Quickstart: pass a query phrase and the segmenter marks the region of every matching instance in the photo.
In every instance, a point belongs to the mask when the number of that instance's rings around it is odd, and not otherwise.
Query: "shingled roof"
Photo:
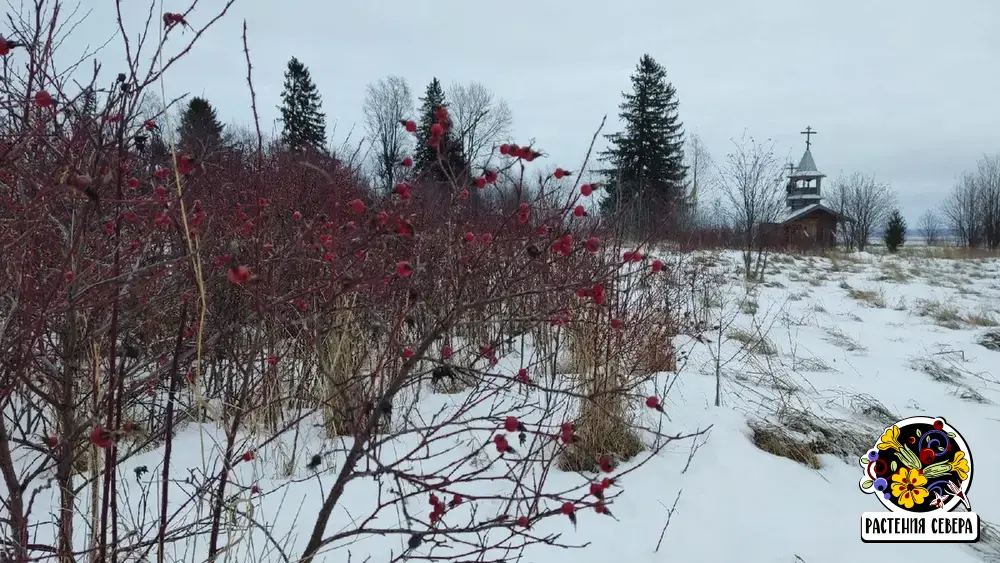
[[[819,173],[810,149],[807,148],[802,157],[794,173],[790,177],[799,179],[804,178],[822,178],[826,176],[820,172]]]
[[[817,210],[821,210],[836,217],[838,221],[854,223],[854,219],[839,212],[821,203],[814,203],[801,208],[792,210],[787,207],[779,223],[783,224],[793,222],[802,218],[812,212]]]

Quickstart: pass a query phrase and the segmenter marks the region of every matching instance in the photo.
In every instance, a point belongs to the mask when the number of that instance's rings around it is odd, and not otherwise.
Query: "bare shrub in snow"
[[[404,167],[390,193],[373,192],[341,157],[321,152],[289,153],[266,143],[257,124],[256,141],[236,144],[203,163],[195,155],[171,153],[169,119],[143,113],[145,95],[160,79],[159,64],[146,74],[135,64],[118,78],[97,77],[82,90],[97,92],[96,107],[79,104],[81,91],[66,81],[52,58],[54,41],[25,41],[73,25],[60,20],[59,4],[37,2],[39,17],[16,18],[11,36],[31,45],[13,51],[0,88],[0,170],[0,239],[6,252],[0,282],[18,291],[4,298],[0,328],[0,474],[4,488],[1,522],[13,560],[92,557],[98,561],[165,559],[272,558],[308,562],[330,551],[346,561],[354,544],[367,541],[389,561],[414,556],[464,560],[507,558],[529,544],[563,545],[531,531],[544,518],[606,517],[629,473],[674,439],[662,432],[663,391],[650,388],[640,335],[657,334],[666,353],[673,354],[671,320],[676,309],[658,292],[659,307],[631,308],[624,299],[642,287],[670,289],[667,270],[651,258],[608,251],[614,233],[575,211],[590,193],[564,172],[546,176],[536,190],[523,190],[527,164],[543,155],[536,147],[504,145],[473,184],[426,184]],[[645,453],[624,469],[618,452],[597,455],[597,470],[566,490],[548,482],[558,462],[581,442],[584,430],[614,419],[630,438],[629,454]],[[590,335],[595,354],[589,393],[581,393],[560,379],[549,336],[558,328]],[[195,12],[164,16],[167,50],[185,52],[204,30]],[[519,194],[475,215],[467,212],[471,190]],[[302,513],[285,505],[292,481],[308,479],[321,489],[302,498]],[[445,108],[438,109],[429,142],[439,147],[451,123]],[[256,108],[249,49],[244,33],[249,97]],[[418,127],[405,122],[397,126],[407,134]],[[272,533],[280,519],[288,534]],[[189,22],[197,33],[180,35]]]

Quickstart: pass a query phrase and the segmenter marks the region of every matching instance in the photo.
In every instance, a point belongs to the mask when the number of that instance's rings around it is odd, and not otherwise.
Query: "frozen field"
[[[882,510],[875,499],[860,492],[857,457],[873,446],[885,425],[913,415],[943,416],[963,433],[973,452],[976,474],[969,498],[984,521],[1000,521],[1000,453],[993,446],[1000,426],[1000,352],[980,344],[1000,319],[1000,260],[949,260],[910,254],[894,257],[858,254],[836,258],[773,256],[765,283],[750,287],[739,279],[736,254],[704,253],[695,259],[724,273],[729,281],[720,290],[703,297],[720,327],[709,332],[707,343],[678,336],[677,347],[687,355],[676,373],[660,374],[656,386],[664,400],[665,416],[646,408],[641,414],[649,422],[663,421],[665,435],[711,430],[696,438],[672,444],[622,480],[625,491],[607,503],[615,519],[580,509],[575,527],[564,517],[547,518],[521,533],[567,545],[590,545],[570,552],[543,544],[530,546],[522,553],[490,551],[488,560],[547,563],[569,557],[578,562],[702,561],[707,562],[979,561],[1000,559],[1000,539],[987,527],[980,545],[863,545],[858,531],[861,512]],[[349,444],[324,438],[317,425],[302,423],[299,432],[268,444],[234,470],[232,513],[224,519],[231,547],[224,555],[230,561],[295,561],[307,541],[314,519]],[[471,500],[452,510],[501,513],[512,482],[495,478],[512,470],[502,462],[491,464],[470,437],[441,438],[429,446],[405,435],[385,443],[379,463],[387,466],[410,449],[427,447],[420,470],[453,475],[494,475],[494,479],[467,479],[462,493]],[[418,485],[403,478],[385,479],[360,478],[349,483],[327,529],[327,535],[358,528],[391,529],[403,521],[418,531],[432,509]],[[222,434],[217,428],[188,426],[178,436],[172,456],[176,480],[169,510],[185,521],[206,510],[192,493],[200,475],[218,472]],[[120,535],[149,534],[156,527],[162,450],[151,450],[125,462],[119,475],[129,500],[120,510],[134,528],[123,525]],[[408,535],[390,533],[352,536],[326,546],[317,559],[331,562],[392,560],[402,555],[424,556],[432,542],[408,550]],[[441,394],[426,392],[408,417],[426,426],[443,413],[463,413],[476,426],[500,410],[496,404],[477,404],[467,393]],[[549,489],[586,491],[594,476],[559,472],[548,476]],[[199,561],[205,556],[205,539],[172,543],[170,561]],[[381,495],[413,494],[405,509],[383,509]],[[754,443],[773,443],[782,436],[781,452],[798,460],[765,452]],[[326,454],[318,473],[304,467],[316,451]],[[56,502],[54,491],[41,491],[35,504]],[[516,371],[517,358],[504,357],[497,368]],[[722,406],[714,406],[718,374]],[[488,442],[493,430],[484,426],[481,439]],[[138,466],[146,466],[151,472],[134,476]],[[87,540],[81,523],[80,542]]]

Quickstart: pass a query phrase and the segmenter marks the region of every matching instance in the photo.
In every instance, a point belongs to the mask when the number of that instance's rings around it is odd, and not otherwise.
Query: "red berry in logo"
[[[936,420],[933,422],[933,426],[935,430],[941,430],[944,428],[944,424],[942,420]]]

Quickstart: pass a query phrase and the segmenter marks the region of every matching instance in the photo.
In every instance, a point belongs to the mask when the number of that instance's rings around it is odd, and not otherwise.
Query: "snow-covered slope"
[[[616,519],[581,510],[576,528],[564,518],[548,518],[527,532],[539,537],[560,533],[559,542],[589,546],[569,552],[545,545],[530,546],[520,561],[547,562],[569,557],[576,562],[709,562],[980,561],[1000,557],[1000,545],[990,545],[986,531],[978,552],[966,545],[862,544],[860,537],[860,513],[882,510],[875,499],[860,492],[858,457],[871,447],[892,417],[943,416],[969,441],[975,462],[975,479],[969,496],[975,511],[986,521],[1000,522],[1000,451],[993,447],[1000,425],[1000,353],[978,345],[977,339],[1000,314],[1000,262],[858,255],[836,259],[774,256],[765,284],[749,287],[738,279],[735,254],[705,254],[729,275],[730,282],[711,304],[723,327],[707,344],[679,337],[679,347],[691,353],[678,374],[661,374],[658,389],[673,384],[664,402],[667,435],[712,428],[704,437],[674,444],[623,479],[625,491],[609,505]],[[341,454],[330,455],[317,475],[302,468],[311,452],[343,450],[344,444],[320,439],[320,429],[303,424],[295,457],[288,442],[276,442],[233,471],[236,483],[261,489],[233,508],[252,512],[294,560],[307,540],[312,521],[335,476]],[[406,536],[389,534],[333,546],[318,558],[324,561],[385,561],[406,550]],[[375,481],[358,480],[350,485],[326,532],[354,527],[380,503]],[[776,427],[784,428],[821,452],[811,466],[763,451],[754,445],[754,434]],[[182,468],[201,468],[203,451],[222,439],[219,429],[188,427],[177,438],[173,463]],[[233,515],[233,560],[283,561],[261,530],[245,529]],[[153,450],[127,462],[121,471],[135,500],[150,489],[163,453]],[[464,405],[468,397],[427,393],[418,405],[425,417]],[[452,457],[468,455],[473,445],[443,441],[426,466],[444,468]],[[593,476],[559,473],[549,476],[553,489],[585,488]],[[206,548],[201,544],[177,543],[174,560],[198,561]],[[484,481],[465,490],[466,495],[493,496],[497,481]],[[153,473],[136,482],[131,469],[146,464]],[[411,510],[422,515],[431,509],[422,499],[413,501]],[[404,438],[386,447],[402,449],[414,446]],[[714,406],[718,372],[722,406]],[[41,494],[37,502],[54,502],[55,495]],[[144,512],[137,499],[127,509]],[[490,406],[477,405],[485,416]],[[178,491],[192,488],[179,482]],[[290,478],[283,469],[295,467]],[[513,556],[494,553],[494,559]]]

